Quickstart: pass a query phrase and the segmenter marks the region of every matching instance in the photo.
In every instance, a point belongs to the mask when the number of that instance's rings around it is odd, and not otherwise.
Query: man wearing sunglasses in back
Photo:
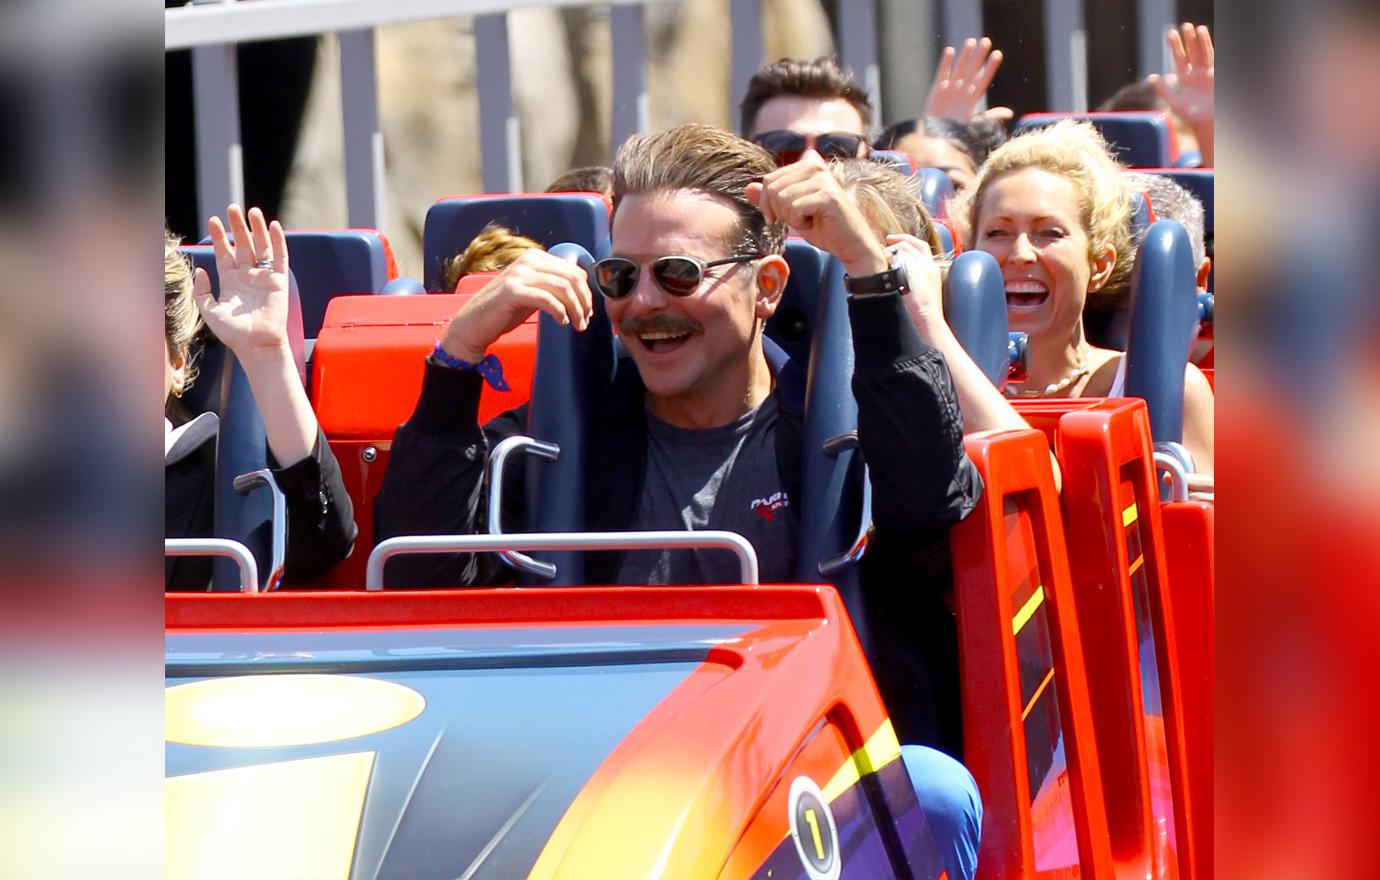
[[[869,150],[867,134],[872,124],[872,109],[866,90],[831,58],[822,57],[811,61],[785,59],[761,68],[751,78],[741,105],[741,130],[744,136],[766,149],[779,167],[798,161],[807,148],[812,148],[828,159],[865,157]]]

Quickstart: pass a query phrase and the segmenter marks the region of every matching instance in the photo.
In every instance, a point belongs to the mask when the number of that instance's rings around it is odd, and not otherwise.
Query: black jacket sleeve
[[[354,520],[352,502],[343,484],[340,468],[320,427],[311,455],[285,468],[274,467],[272,472],[287,501],[287,544],[284,577],[289,586],[294,581],[309,578],[324,572],[350,554],[358,531]]]
[[[859,442],[872,474],[874,524],[880,529],[934,533],[970,514],[982,492],[981,477],[964,452],[962,419],[949,370],[941,354],[922,339],[905,310],[900,294],[848,298],[855,360],[852,388],[858,407]]]
[[[377,541],[401,535],[446,534],[475,534],[487,531],[485,466],[491,446],[506,436],[521,432],[526,422],[526,407],[506,412],[481,429],[477,420],[483,379],[473,370],[459,370],[427,361],[422,391],[412,417],[396,431],[382,488],[375,501],[375,525]],[[508,582],[512,574],[491,554],[403,556],[388,564],[384,582],[391,587],[451,587]],[[511,467],[505,475],[504,531],[520,531],[523,467]]]

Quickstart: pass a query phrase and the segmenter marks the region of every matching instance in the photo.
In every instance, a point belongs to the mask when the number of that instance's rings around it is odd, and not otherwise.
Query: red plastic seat
[[[1193,869],[1196,850],[1193,821],[1212,820],[1198,814],[1190,777],[1180,670],[1186,661],[1177,642],[1172,582],[1179,572],[1170,568],[1153,465],[1148,417],[1144,401],[1129,399],[1084,399],[1022,402],[1017,407],[1026,418],[1052,436],[1063,473],[1062,509],[1085,657],[1106,800],[1112,854],[1119,867],[1131,866],[1139,877],[1209,876]]]
[[[381,486],[395,429],[410,417],[420,393],[425,359],[466,296],[450,294],[411,297],[353,296],[332,299],[315,349],[311,396],[321,425],[341,466],[343,479],[352,500],[359,532],[355,553],[311,584],[319,588],[362,584],[368,549],[374,545],[373,502]],[[536,349],[536,317],[503,336],[490,350],[499,356],[511,390],[502,393],[485,386],[478,415],[481,423],[529,399]]]
[[[1092,714],[1060,513],[1045,438],[1033,431],[1010,431],[969,436],[965,447],[983,478],[986,490],[976,510],[951,530],[964,705],[965,759],[984,796],[984,825],[977,875],[981,878],[1110,878],[1114,876],[1097,750],[1093,746]]]

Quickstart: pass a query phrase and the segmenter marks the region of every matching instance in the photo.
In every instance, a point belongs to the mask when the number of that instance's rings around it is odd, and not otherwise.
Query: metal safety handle
[[[382,590],[385,563],[394,556],[405,555],[524,549],[531,550],[621,550],[644,549],[723,549],[733,552],[739,561],[742,584],[755,585],[759,582],[759,565],[755,550],[746,538],[734,532],[715,530],[693,531],[665,530],[655,531],[545,533],[516,533],[496,535],[453,535],[401,536],[382,541],[371,553],[366,568],[366,590]]]
[[[227,539],[215,538],[181,538],[179,539],[165,539],[165,556],[178,557],[194,557],[201,556],[224,557],[232,559],[238,564],[240,575],[240,588],[242,593],[257,594],[259,590],[257,563],[253,555],[243,543]]]
[[[286,507],[286,496],[278,485],[273,473],[268,468],[261,468],[235,477],[232,486],[240,495],[246,495],[258,486],[266,487],[271,491],[272,509],[270,524],[271,534],[271,562],[270,569],[262,586],[264,591],[276,590],[281,584],[285,567],[287,518]]]
[[[1189,493],[1187,471],[1179,458],[1165,451],[1157,451],[1153,453],[1157,476],[1161,470],[1166,472],[1170,475],[1169,501],[1179,502],[1188,500]]]
[[[515,435],[500,441],[491,453],[487,464],[489,488],[488,505],[488,534],[502,536],[501,511],[503,477],[505,466],[509,455],[516,452],[527,452],[549,460],[556,460],[561,452],[558,445],[521,435]],[[502,550],[499,555],[503,562],[512,568],[549,579],[555,577],[557,569],[554,564],[534,559],[512,550]]]
[[[872,524],[870,470],[864,462],[862,506],[858,532],[850,547],[841,554],[821,560],[817,566],[821,575],[828,576],[861,559],[869,549]],[[823,452],[830,457],[837,457],[845,451],[859,447],[857,430],[853,430],[831,437],[823,443]]]

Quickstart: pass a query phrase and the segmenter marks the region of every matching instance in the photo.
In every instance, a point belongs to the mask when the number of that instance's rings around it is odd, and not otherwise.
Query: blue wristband
[[[441,364],[452,369],[471,370],[479,373],[490,387],[498,391],[509,391],[510,387],[504,377],[501,361],[495,354],[488,354],[475,364],[452,356],[445,352],[440,341],[437,342],[432,353],[432,358]]]

